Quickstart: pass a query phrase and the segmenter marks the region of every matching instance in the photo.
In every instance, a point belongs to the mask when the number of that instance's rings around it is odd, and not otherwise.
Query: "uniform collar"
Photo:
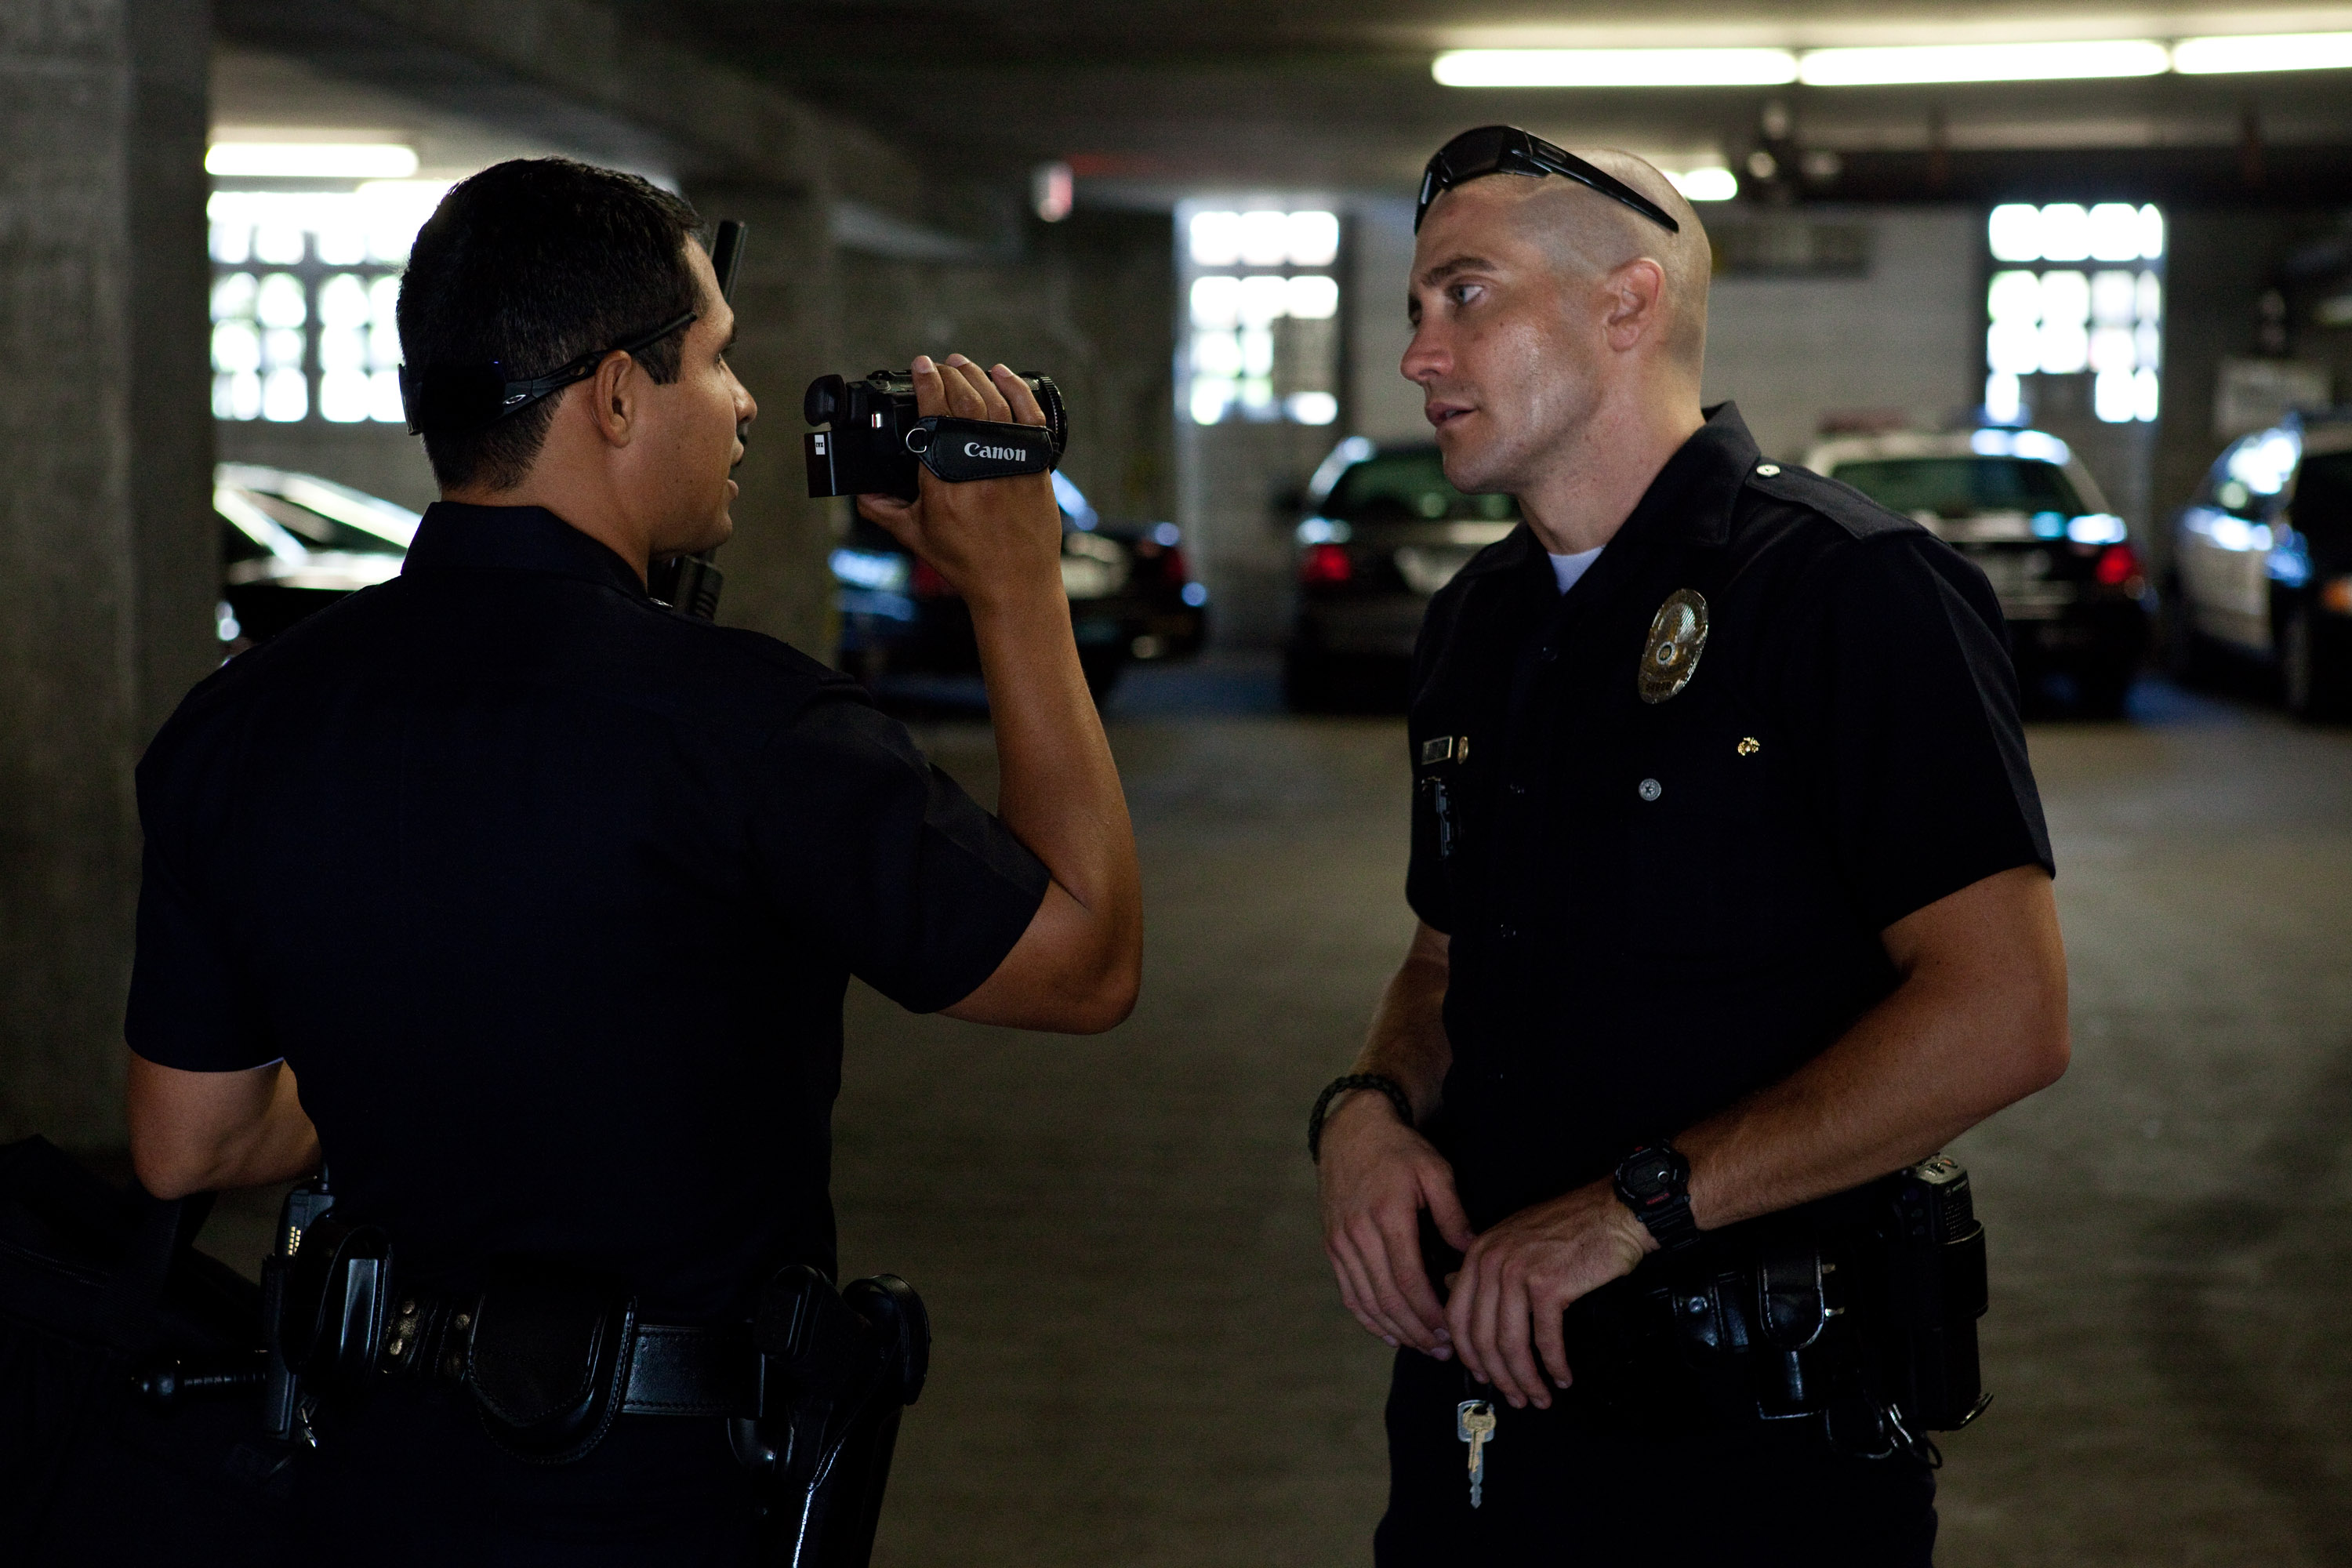
[[[487,570],[519,571],[568,576],[608,585],[639,599],[649,595],[635,572],[614,552],[542,507],[488,507],[439,500],[426,509],[406,554],[403,574]]]
[[[1720,545],[1728,540],[1735,502],[1761,454],[1734,404],[1728,401],[1702,411],[1705,422],[1666,462],[1611,542],[1637,540]]]

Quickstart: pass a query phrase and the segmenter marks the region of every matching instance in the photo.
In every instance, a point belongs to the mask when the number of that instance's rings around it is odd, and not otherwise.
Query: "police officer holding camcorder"
[[[1980,574],[1919,527],[1837,484],[1763,458],[1732,405],[1699,406],[1710,249],[1696,216],[1654,167],[1622,153],[1576,155],[1508,127],[1462,135],[1431,160],[1422,191],[1404,374],[1420,384],[1450,480],[1465,491],[1514,494],[1526,524],[1472,561],[1432,602],[1416,656],[1409,730],[1414,789],[1409,900],[1420,924],[1356,1066],[1314,1108],[1327,1247],[1348,1308],[1398,1351],[1387,1414],[1392,1486],[1375,1554],[1382,1565],[1576,1562],[1926,1568],[1935,1535],[1931,1438],[1978,1411],[1974,1320],[1985,1306],[1983,1237],[1944,1142],[2060,1074],[2066,1060],[2065,990],[2047,837],[2028,763],[1998,605]]]
[[[1040,461],[861,500],[971,605],[1003,763],[1000,812],[982,810],[849,681],[780,641],[687,615],[647,592],[658,566],[723,542],[753,400],[727,365],[734,316],[687,204],[628,175],[545,159],[500,164],[455,187],[417,237],[399,302],[408,406],[441,486],[396,580],[356,595],[226,666],[186,699],[139,769],[146,856],[128,1027],[132,1156],[145,1187],[161,1196],[332,1173],[306,1192],[268,1284],[286,1421],[303,1447],[297,1495],[312,1560],[342,1563],[747,1563],[765,1533],[824,1560],[778,1512],[777,1475],[796,1476],[803,1503],[848,1466],[844,1413],[905,1402],[920,1384],[920,1310],[889,1279],[836,1297],[827,1176],[845,981],[853,973],[909,1008],[1024,1027],[1087,1033],[1123,1019],[1138,988],[1140,918],[1136,856],[1118,778],[1080,668],[1058,575],[1059,518]],[[984,445],[1019,446],[1045,416],[1022,378],[957,357],[912,364],[914,412]],[[842,1503],[871,1531],[872,1488]]]

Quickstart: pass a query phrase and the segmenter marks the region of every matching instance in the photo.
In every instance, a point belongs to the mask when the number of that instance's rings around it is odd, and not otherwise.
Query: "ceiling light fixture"
[[[1822,48],[1807,52],[1799,61],[1799,80],[1815,86],[1853,86],[2017,81],[2144,77],[2164,74],[2171,63],[2168,49],[2156,40],[2137,40]]]
[[[2183,74],[2219,74],[2352,68],[2352,32],[2310,34],[2191,37],[2180,40],[2172,51],[2173,69]]]
[[[212,144],[205,158],[206,172],[215,176],[372,180],[385,179],[405,180],[415,174],[419,161],[413,148],[400,144],[253,142],[227,142]]]
[[[1798,58],[1788,49],[1721,47],[1714,48],[1458,49],[1437,55],[1431,69],[1437,83],[1454,87],[1554,87],[1613,88],[1782,85],[1797,79]]]

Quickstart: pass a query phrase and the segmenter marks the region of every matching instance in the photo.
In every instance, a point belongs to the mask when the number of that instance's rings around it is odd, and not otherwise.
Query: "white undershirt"
[[[1548,553],[1560,593],[1564,595],[1587,571],[1602,552],[1603,546],[1583,552],[1568,554]]]

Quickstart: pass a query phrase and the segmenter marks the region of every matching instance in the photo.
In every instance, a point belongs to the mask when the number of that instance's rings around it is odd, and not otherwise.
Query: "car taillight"
[[[1352,578],[1352,564],[1346,548],[1339,544],[1327,542],[1311,545],[1301,555],[1298,565],[1299,581],[1304,584],[1311,586],[1334,586],[1348,584]]]
[[[2121,586],[2141,574],[2141,567],[2132,548],[2126,542],[2107,546],[2100,554],[2094,569],[2095,580],[2101,584],[2108,586]]]
[[[917,597],[930,598],[951,596],[955,591],[946,579],[930,564],[918,557],[915,563],[910,585],[912,594]]]
[[[1190,580],[1189,565],[1181,549],[1169,546],[1161,552],[1161,569],[1165,581],[1172,584],[1181,585]]]

